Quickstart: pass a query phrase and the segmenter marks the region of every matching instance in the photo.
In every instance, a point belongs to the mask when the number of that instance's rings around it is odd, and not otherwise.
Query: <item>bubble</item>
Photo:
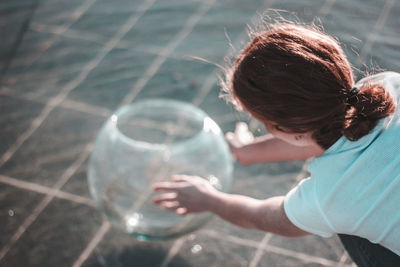
[[[202,250],[202,246],[198,244],[194,245],[191,249],[191,251],[193,254],[197,254],[201,252]]]

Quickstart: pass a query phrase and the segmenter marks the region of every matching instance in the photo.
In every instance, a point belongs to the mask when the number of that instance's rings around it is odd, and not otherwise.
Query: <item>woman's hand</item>
[[[163,182],[159,182],[153,185],[154,190],[158,192],[163,192],[163,193],[153,198],[154,203],[174,212],[180,215],[185,215],[189,213],[209,211],[212,204],[213,196],[219,192],[206,180],[200,177],[194,176],[177,175],[173,176],[171,181]]]
[[[227,139],[232,154],[236,160],[243,164],[247,164],[246,155],[245,157],[244,149],[243,149],[245,146],[254,142],[254,137],[253,135],[248,128],[247,124],[243,122],[238,122],[236,125],[234,133],[228,131],[225,135],[226,141]]]

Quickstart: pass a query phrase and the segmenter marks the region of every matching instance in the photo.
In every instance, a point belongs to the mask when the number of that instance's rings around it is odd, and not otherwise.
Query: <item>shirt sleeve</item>
[[[302,181],[286,195],[284,202],[284,209],[288,218],[294,225],[303,230],[323,237],[331,237],[335,233],[320,208],[318,200],[316,196],[315,184],[312,178],[307,178]]]

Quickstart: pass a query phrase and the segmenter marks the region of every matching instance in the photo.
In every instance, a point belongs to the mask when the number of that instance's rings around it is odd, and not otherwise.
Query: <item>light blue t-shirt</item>
[[[356,141],[350,141],[343,136],[336,142],[321,156],[314,159],[308,166],[311,176],[303,180],[286,195],[284,206],[286,214],[291,222],[302,230],[325,237],[329,237],[337,233],[349,234],[365,238],[374,243],[379,243],[400,256],[400,108],[397,104],[395,113],[379,121],[378,125],[367,135]],[[367,80],[372,79],[380,83],[390,92],[396,103],[400,103],[400,74],[392,72],[385,72],[364,79],[358,82],[358,86]]]

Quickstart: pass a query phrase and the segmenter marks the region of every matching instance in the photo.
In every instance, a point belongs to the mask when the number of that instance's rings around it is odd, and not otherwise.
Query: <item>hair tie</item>
[[[360,89],[356,87],[353,87],[348,93],[347,95],[346,102],[349,105],[347,106],[352,106],[357,103],[358,99],[358,97],[357,96],[360,91]]]

